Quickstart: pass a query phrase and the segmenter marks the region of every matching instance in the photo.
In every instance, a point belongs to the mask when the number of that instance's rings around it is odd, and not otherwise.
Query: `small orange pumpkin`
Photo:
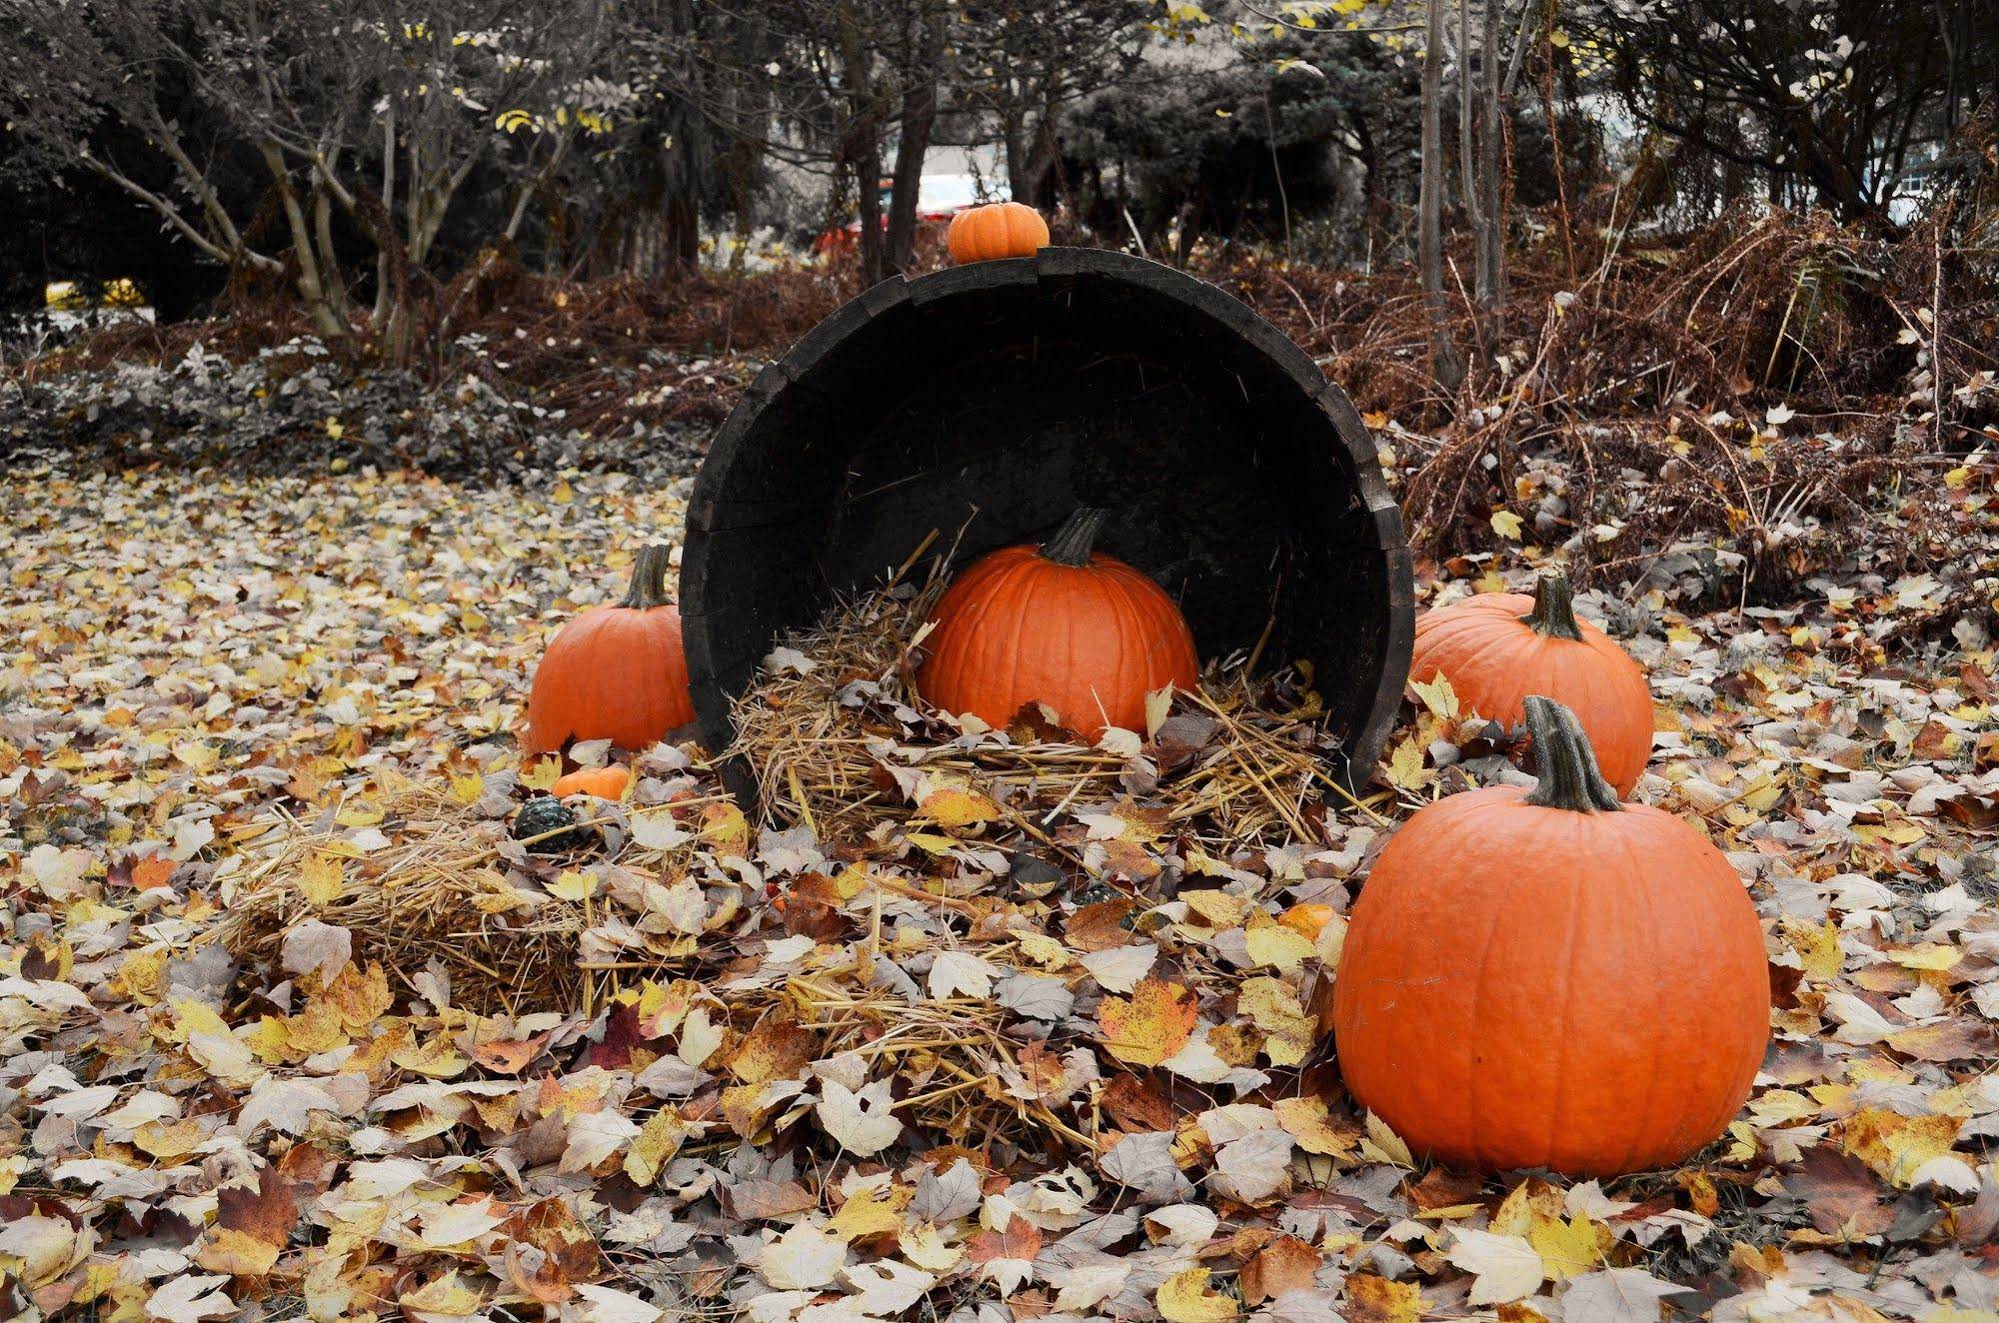
[[[933,705],[952,714],[972,713],[994,727],[1005,727],[1028,703],[1044,703],[1055,711],[1059,724],[1096,740],[1108,725],[1144,732],[1146,693],[1170,685],[1190,690],[1198,680],[1198,659],[1190,630],[1174,601],[1144,572],[1091,548],[1107,511],[1079,509],[1046,544],[1006,547],[981,559],[957,579],[936,606],[916,690]]]
[[[630,773],[625,767],[614,765],[576,770],[560,777],[550,787],[550,793],[559,798],[577,794],[584,794],[612,801],[620,800],[630,782]]]
[[[1574,617],[1571,588],[1565,577],[1542,577],[1534,594],[1486,594],[1425,613],[1416,623],[1410,679],[1429,684],[1441,673],[1448,679],[1461,707],[1512,729],[1523,721],[1523,697],[1531,692],[1546,695],[1573,709],[1595,748],[1603,773],[1622,795],[1629,795],[1647,764],[1652,749],[1653,713],[1649,684],[1639,664],[1601,630]]]
[[[1031,256],[1049,243],[1050,234],[1046,222],[1034,208],[1017,202],[1006,201],[968,208],[954,216],[947,231],[947,243],[953,262],[965,263],[1002,258]]]
[[[527,750],[531,755],[559,750],[572,740],[609,739],[621,748],[643,749],[694,718],[679,612],[667,599],[664,580],[671,563],[670,547],[651,544],[638,553],[628,593],[620,603],[589,608],[563,627],[549,644],[534,675],[528,706]]]
[[[1721,1133],[1742,1105],[1765,1053],[1771,1000],[1761,927],[1734,867],[1700,832],[1661,809],[1623,803],[1603,780],[1575,715],[1547,698],[1532,695],[1524,705],[1541,771],[1537,788],[1494,787],[1453,795],[1415,813],[1381,852],[1352,911],[1334,992],[1333,1020],[1340,1067],[1352,1095],[1384,1119],[1417,1154],[1491,1171],[1543,1166],[1575,1176],[1623,1173],[1673,1164]]]

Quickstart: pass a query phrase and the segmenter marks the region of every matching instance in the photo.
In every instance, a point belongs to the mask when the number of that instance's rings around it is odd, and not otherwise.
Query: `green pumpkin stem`
[[[627,594],[619,604],[621,607],[642,610],[671,604],[671,598],[667,595],[665,580],[671,566],[671,548],[663,544],[652,544],[641,549],[636,558]]]
[[[1568,707],[1538,694],[1524,699],[1525,717],[1539,764],[1539,779],[1536,788],[1525,797],[1525,803],[1580,812],[1615,812],[1622,808],[1618,795],[1602,776],[1594,751],[1576,716]]]
[[[1108,515],[1107,509],[1080,506],[1069,517],[1057,532],[1040,546],[1039,553],[1043,558],[1064,566],[1079,568],[1089,566],[1094,542]]]
[[[1537,585],[1533,611],[1519,618],[1541,636],[1579,641],[1584,638],[1574,612],[1572,588],[1567,578],[1557,573],[1542,576]]]

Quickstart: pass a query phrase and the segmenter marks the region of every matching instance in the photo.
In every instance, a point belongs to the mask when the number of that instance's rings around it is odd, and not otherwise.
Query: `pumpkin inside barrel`
[[[1145,259],[1099,250],[1044,248],[1033,256],[989,261],[876,285],[828,318],[755,379],[713,443],[690,500],[680,599],[693,700],[705,743],[719,751],[732,743],[731,707],[779,636],[811,626],[838,596],[875,587],[926,545],[962,570],[1000,548],[1047,542],[1080,506],[1108,510],[1094,546],[1152,579],[1181,608],[1202,660],[1254,651],[1263,662],[1308,666],[1350,783],[1365,782],[1391,726],[1408,668],[1414,616],[1408,550],[1370,438],[1348,400],[1308,356],[1240,301],[1204,281]]]

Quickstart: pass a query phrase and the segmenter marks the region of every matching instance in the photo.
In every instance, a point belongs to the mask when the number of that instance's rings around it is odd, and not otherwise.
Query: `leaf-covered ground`
[[[1059,829],[1088,878],[1009,877],[988,806],[949,797],[857,851],[818,841],[809,827],[758,832],[674,749],[648,754],[632,801],[605,814],[610,849],[565,860],[523,854],[503,828],[524,779],[512,733],[544,633],[580,605],[613,598],[641,541],[676,537],[683,493],[605,474],[487,487],[360,471],[291,479],[164,471],[82,476],[19,466],[0,482],[9,561],[0,582],[0,1265],[8,1307],[55,1318],[509,1318],[1018,1319],[1529,1320],[1999,1319],[1999,862],[1993,654],[1979,624],[1906,632],[1951,586],[1884,549],[1770,607],[1690,613],[1662,585],[1581,601],[1651,667],[1662,733],[1639,795],[1698,822],[1731,854],[1764,917],[1775,994],[1773,1046],[1751,1102],[1723,1138],[1685,1169],[1604,1182],[1481,1181],[1424,1165],[1343,1097],[1311,1013],[1338,960],[1341,920],[1310,936],[1272,921],[1298,899],[1346,907],[1395,819],[1473,776],[1505,775],[1446,701],[1412,712],[1373,809],[1329,821],[1325,837],[1217,861],[1162,827],[1143,787],[1074,807]],[[541,1005],[537,970],[511,971],[513,996],[470,998],[445,960],[309,913],[428,848],[438,822],[456,823],[497,922],[559,914],[588,977]],[[304,905],[271,962],[233,960],[217,935],[251,889],[282,884]],[[1424,586],[1438,600],[1527,579],[1526,551]],[[1943,488],[1966,520],[1990,527],[1989,472],[1954,472]],[[962,1068],[973,1039],[993,1073]]]

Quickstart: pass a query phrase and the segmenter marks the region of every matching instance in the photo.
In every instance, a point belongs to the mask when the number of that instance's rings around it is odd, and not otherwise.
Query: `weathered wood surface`
[[[1253,647],[1276,609],[1267,658],[1309,657],[1332,729],[1348,751],[1350,783],[1364,783],[1386,740],[1407,675],[1414,619],[1410,562],[1397,508],[1383,482],[1373,442],[1346,397],[1278,330],[1223,290],[1155,262],[1109,251],[1049,248],[1030,258],[982,263],[880,284],[836,312],[755,380],[715,439],[691,499],[680,595],[695,702],[705,740],[719,750],[732,740],[728,707],[779,633],[814,621],[834,593],[875,583],[935,528],[944,547],[959,537],[959,562],[1047,533],[1080,503],[1114,511],[1098,545],[1150,572],[1181,601],[1204,657]]]

